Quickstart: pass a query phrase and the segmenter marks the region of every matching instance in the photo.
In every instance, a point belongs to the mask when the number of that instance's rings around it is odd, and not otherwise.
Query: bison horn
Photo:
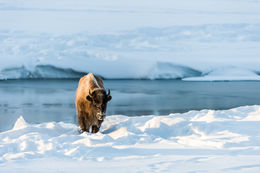
[[[106,95],[110,95],[110,89],[108,89],[108,94]]]
[[[90,90],[89,89],[89,95],[92,96],[93,92],[92,94]]]

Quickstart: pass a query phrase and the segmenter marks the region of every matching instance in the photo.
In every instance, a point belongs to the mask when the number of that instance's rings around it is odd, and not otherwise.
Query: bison
[[[110,90],[108,88],[108,93],[106,93],[103,82],[101,78],[91,73],[89,73],[81,78],[79,82],[75,97],[75,102],[77,113],[78,122],[82,132],[90,132],[90,128],[92,129],[91,133],[97,133],[99,130],[102,123],[106,116],[106,112],[107,102],[111,100],[113,98],[110,94]]]

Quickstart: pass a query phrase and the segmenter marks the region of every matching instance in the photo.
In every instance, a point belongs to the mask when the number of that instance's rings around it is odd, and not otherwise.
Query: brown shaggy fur
[[[79,82],[75,97],[75,101],[77,112],[78,118],[78,122],[82,132],[87,131],[85,132],[89,132],[91,127],[92,127],[92,133],[97,133],[105,117],[104,114],[105,114],[107,102],[112,98],[111,96],[106,94],[106,90],[105,90],[103,82],[101,78],[91,73],[89,73],[81,78]]]

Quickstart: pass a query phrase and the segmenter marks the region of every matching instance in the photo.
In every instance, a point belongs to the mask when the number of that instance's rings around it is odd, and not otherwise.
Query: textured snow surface
[[[116,115],[108,116],[104,122],[100,132],[96,134],[84,133],[80,134],[77,125],[60,122],[52,122],[37,124],[29,124],[24,120],[22,116],[16,122],[13,129],[0,133],[0,164],[1,170],[15,172],[18,170],[22,172],[55,172],[59,171],[68,172],[75,170],[79,172],[104,168],[109,172],[126,170],[128,172],[143,172],[150,171],[154,172],[179,170],[179,172],[200,171],[232,172],[233,171],[249,171],[258,172],[260,169],[260,133],[259,129],[260,123],[260,106],[246,106],[228,110],[218,111],[212,110],[192,111],[181,114],[171,114],[167,116],[149,116],[129,117],[121,115]],[[42,165],[50,165],[48,169]],[[134,168],[129,170],[130,166]]]

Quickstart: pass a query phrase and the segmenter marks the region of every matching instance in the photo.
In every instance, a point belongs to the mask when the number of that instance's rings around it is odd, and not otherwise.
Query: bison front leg
[[[89,118],[85,118],[86,132],[90,132],[90,129],[91,125],[88,119]]]
[[[87,128],[86,124],[86,120],[84,119],[86,119],[83,111],[80,111],[78,114],[78,121],[81,131],[84,132],[86,131],[89,132],[89,128]]]

